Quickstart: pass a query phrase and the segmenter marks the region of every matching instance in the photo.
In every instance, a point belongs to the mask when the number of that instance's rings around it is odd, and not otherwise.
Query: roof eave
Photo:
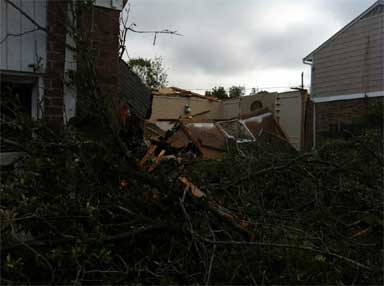
[[[312,53],[308,55],[304,58],[303,59],[303,63],[306,64],[312,64],[313,62],[313,53]]]

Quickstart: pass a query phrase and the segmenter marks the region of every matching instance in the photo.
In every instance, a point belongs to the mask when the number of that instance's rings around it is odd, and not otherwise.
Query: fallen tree
[[[80,34],[75,37],[79,63],[76,73],[70,76],[78,91],[77,115],[65,130],[53,131],[44,122],[31,120],[18,112],[14,105],[1,101],[1,142],[23,153],[23,157],[12,166],[1,170],[0,210],[1,228],[1,284],[119,284],[366,284],[382,284],[383,212],[383,166],[382,133],[375,131],[356,137],[349,134],[349,140],[330,144],[313,153],[301,154],[261,141],[248,145],[234,146],[222,160],[196,161],[167,160],[150,167],[152,174],[138,165],[147,150],[123,126],[117,112],[119,102],[113,101],[113,96],[103,94],[96,78],[93,55],[89,52],[87,38]]]
[[[34,134],[17,138],[17,146],[26,154],[14,167],[2,170],[0,202],[1,234],[2,283],[74,283],[212,284],[378,284],[383,282],[383,259],[381,254],[383,233],[383,156],[381,132],[373,131],[345,141],[330,144],[313,153],[300,154],[289,150],[276,149],[276,145],[261,141],[235,148],[221,160],[185,161],[170,160],[163,162],[150,174],[137,165],[144,153],[139,145],[120,145],[133,141],[125,137],[116,145],[116,135],[107,131],[100,137],[88,136],[85,131],[70,126],[61,133],[53,132],[41,122],[14,122],[7,127],[16,128],[20,134]]]

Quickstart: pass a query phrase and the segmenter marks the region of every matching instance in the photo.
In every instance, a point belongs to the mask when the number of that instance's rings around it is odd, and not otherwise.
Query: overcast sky
[[[153,36],[133,33],[128,34],[127,43],[129,57],[143,57],[150,58],[161,56],[168,73],[169,85],[203,92],[215,86],[243,85],[249,90],[253,87],[273,91],[300,85],[300,72],[305,71],[305,84],[309,85],[310,69],[301,62],[303,58],[375,2],[375,0],[214,0],[130,0],[131,9],[130,16],[130,23],[135,22],[137,30],[171,29],[180,32],[184,36],[159,35],[153,47]]]

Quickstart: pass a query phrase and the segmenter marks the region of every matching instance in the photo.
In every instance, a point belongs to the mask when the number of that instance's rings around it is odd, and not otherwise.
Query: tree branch
[[[22,36],[26,34],[33,33],[33,32],[41,30],[40,28],[35,28],[31,30],[30,30],[15,34],[16,33],[7,33],[3,39],[1,40],[0,41],[0,45],[4,43],[9,37],[18,37]]]
[[[169,29],[157,30],[152,31],[150,30],[147,31],[143,30],[137,30],[134,28],[137,24],[133,23],[128,26],[129,15],[130,13],[131,7],[129,3],[125,9],[125,13],[121,13],[120,22],[120,26],[122,27],[120,31],[119,44],[120,44],[119,51],[119,57],[122,58],[125,52],[126,53],[127,52],[125,42],[126,42],[127,32],[130,31],[135,33],[144,34],[154,34],[153,45],[157,44],[156,43],[158,33],[159,34],[167,34],[181,36],[183,35],[181,34],[176,31],[168,30]]]
[[[331,256],[339,259],[349,263],[353,265],[358,268],[362,268],[368,270],[375,270],[370,267],[360,263],[350,258],[328,251],[324,251],[316,248],[299,246],[287,244],[272,243],[260,242],[238,241],[214,241],[200,236],[196,236],[201,240],[205,242],[210,244],[221,245],[225,245],[248,246],[262,246],[267,247],[286,248],[302,250]]]
[[[48,32],[48,30],[46,28],[42,26],[38,23],[30,16],[23,10],[15,4],[10,0],[6,0],[4,1],[13,7],[18,11],[25,17],[35,25],[38,29],[39,30],[44,30],[42,31]]]
[[[130,31],[141,34],[154,34],[154,38],[153,45],[157,44],[156,43],[158,33],[159,34],[167,34],[181,36],[184,36],[176,31],[169,30],[167,29],[156,31],[149,31],[137,30],[133,28],[132,29],[132,25],[127,28]]]
[[[13,7],[18,11],[26,18],[32,23],[36,26],[36,28],[28,31],[23,32],[18,34],[9,33],[0,41],[0,45],[1,44],[7,40],[10,36],[15,37],[19,37],[24,35],[30,33],[41,30],[42,31],[46,32],[48,35],[48,29],[42,26],[38,23],[29,15],[25,11],[10,0],[6,0],[4,1]],[[67,43],[65,43],[65,46],[71,50],[76,52],[76,48],[72,46]]]

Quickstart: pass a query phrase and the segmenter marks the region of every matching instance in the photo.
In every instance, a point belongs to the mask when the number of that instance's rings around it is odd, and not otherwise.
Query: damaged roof
[[[240,115],[240,118],[225,121],[215,122],[191,120],[179,120],[179,127],[171,135],[166,138],[166,143],[174,149],[185,150],[192,146],[198,150],[203,159],[220,158],[228,148],[228,141],[231,140],[239,144],[244,143],[256,142],[262,136],[267,135],[274,138],[273,144],[283,141],[287,143],[288,139],[274,118],[273,113],[266,109],[251,113]]]
[[[181,127],[169,138],[168,137],[167,143],[172,147],[176,149],[185,149],[192,145],[198,150],[204,159],[215,158],[220,158],[226,150],[226,139],[224,134],[217,128],[216,124],[207,122],[205,123],[180,123]]]
[[[287,136],[282,129],[275,119],[272,112],[271,112],[266,108],[249,113],[240,115],[240,121],[245,125],[256,139],[261,133],[265,132],[273,134],[282,138],[283,139],[288,141]]]
[[[217,97],[206,96],[187,90],[176,87],[165,87],[167,88],[162,88],[155,90],[152,91],[153,95],[156,96],[170,96],[189,97],[198,98],[211,101],[221,101],[216,98]]]
[[[122,59],[119,63],[120,75],[120,79],[119,83],[120,87],[120,93],[123,99],[128,105],[131,113],[136,117],[142,120],[149,118],[151,114],[152,104],[152,98],[151,91],[131,69]]]

